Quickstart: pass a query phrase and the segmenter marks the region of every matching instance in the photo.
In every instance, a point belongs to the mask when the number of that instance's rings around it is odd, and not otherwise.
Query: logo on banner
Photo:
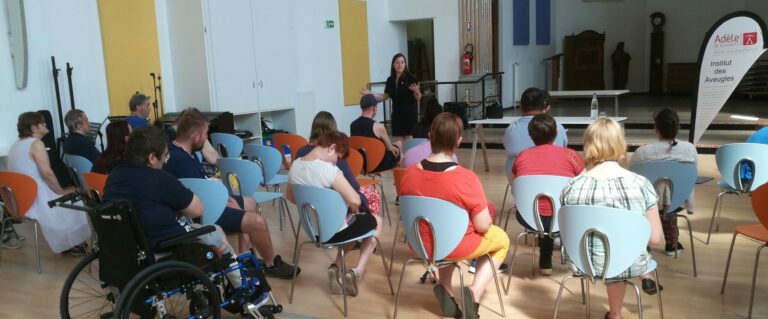
[[[748,33],[743,33],[742,38],[743,36],[743,40],[742,44],[745,45],[753,45],[757,44],[757,32],[746,32]]]

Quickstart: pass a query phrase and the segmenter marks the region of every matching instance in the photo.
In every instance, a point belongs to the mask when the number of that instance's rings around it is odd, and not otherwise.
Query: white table
[[[620,95],[627,94],[631,91],[627,90],[579,90],[577,91],[550,91],[549,94],[552,97],[579,98],[591,98],[595,93],[599,97],[614,97],[615,103],[615,107],[614,116],[618,116],[619,104],[618,100]]]
[[[517,116],[510,117],[505,117],[498,119],[486,119],[469,121],[469,125],[474,125],[472,147],[470,162],[468,167],[472,170],[474,170],[474,166],[476,154],[478,139],[480,140],[483,156],[485,168],[485,171],[489,171],[489,166],[485,142],[485,138],[483,129],[483,125],[508,125],[522,117]],[[575,125],[584,126],[588,126],[591,122],[596,120],[589,117],[555,117],[556,122],[564,126],[571,126]],[[628,117],[609,117],[622,124]]]

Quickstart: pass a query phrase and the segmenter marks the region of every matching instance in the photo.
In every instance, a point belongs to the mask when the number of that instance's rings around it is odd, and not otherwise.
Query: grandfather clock
[[[662,93],[663,89],[664,41],[664,33],[662,28],[665,22],[665,15],[659,12],[655,12],[650,15],[653,30],[651,36],[651,53],[650,76],[650,94],[658,94]]]

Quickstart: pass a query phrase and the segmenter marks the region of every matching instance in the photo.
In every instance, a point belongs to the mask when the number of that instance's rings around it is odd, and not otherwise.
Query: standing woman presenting
[[[415,77],[409,73],[405,57],[401,52],[393,56],[391,67],[391,73],[387,80],[384,93],[378,93],[374,94],[378,101],[384,101],[390,98],[392,99],[392,134],[397,142],[412,138],[413,130],[418,120],[418,103],[421,98],[420,86]],[[370,90],[365,89],[361,90],[361,95],[371,94]]]

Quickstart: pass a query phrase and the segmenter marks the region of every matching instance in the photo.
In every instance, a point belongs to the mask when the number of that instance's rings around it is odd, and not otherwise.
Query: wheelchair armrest
[[[158,247],[160,251],[168,250],[174,246],[192,239],[202,235],[216,231],[215,226],[211,225],[207,225],[200,228],[194,229],[190,231],[178,236],[164,241],[159,243]]]

